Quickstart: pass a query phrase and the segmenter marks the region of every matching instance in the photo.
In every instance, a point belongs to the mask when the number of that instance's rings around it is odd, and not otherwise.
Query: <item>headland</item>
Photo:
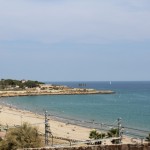
[[[0,97],[7,97],[24,96],[30,96],[47,95],[80,95],[97,94],[114,94],[115,92],[111,90],[98,90],[94,89],[80,88],[74,88],[63,85],[60,85],[46,84],[42,82],[27,80],[13,80],[9,79],[5,80],[3,78],[0,82]]]

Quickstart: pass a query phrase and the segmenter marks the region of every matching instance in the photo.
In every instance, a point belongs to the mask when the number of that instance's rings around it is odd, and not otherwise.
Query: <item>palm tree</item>
[[[97,139],[102,139],[106,136],[105,133],[100,133],[96,130],[92,130],[90,133],[89,138],[92,139],[96,140]]]
[[[9,129],[4,140],[1,142],[1,146],[0,148],[1,150],[5,150],[9,149],[14,150],[20,148],[31,148],[40,147],[42,146],[41,139],[39,136],[37,128],[33,127],[29,124],[27,123],[23,123],[23,125],[17,128],[11,129]]]
[[[98,131],[94,130],[93,129],[90,133],[89,137],[90,139],[99,140],[97,139],[102,139],[106,136],[105,133],[99,133]],[[93,144],[98,145],[102,143],[101,141],[96,141],[98,142],[90,143]]]
[[[114,128],[113,128],[107,132],[107,136],[110,137],[118,137],[119,135],[118,129]]]
[[[115,128],[113,128],[107,132],[107,137],[109,138],[114,137],[118,137],[119,135],[119,130]],[[119,144],[120,143],[120,139],[113,139],[111,142],[114,144]]]
[[[150,142],[150,132],[147,138],[146,136],[146,141]]]

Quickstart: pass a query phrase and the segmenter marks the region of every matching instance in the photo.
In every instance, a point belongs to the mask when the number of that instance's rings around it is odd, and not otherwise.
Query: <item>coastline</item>
[[[44,135],[44,125],[45,127],[44,120],[44,115],[37,114],[30,111],[22,110],[17,108],[5,106],[0,104],[0,124],[5,125],[9,125],[7,126],[13,127],[21,125],[23,122],[27,122],[34,125],[35,126],[39,129],[40,133],[43,133]],[[80,140],[84,140],[88,139],[89,133],[92,130],[87,128],[75,125],[70,124],[63,122],[57,121],[59,120],[54,119],[54,117],[49,117],[49,122],[53,136],[58,137],[66,138],[67,139]]]
[[[0,97],[9,97],[24,96],[34,96],[49,95],[83,95],[98,94],[113,94],[116,92],[109,90],[87,90],[87,88],[84,92],[84,90],[70,90],[54,91],[47,91],[49,90],[38,91],[34,90],[30,91],[25,90],[19,91],[0,91]]]
[[[10,107],[6,106],[0,104],[0,124],[3,125],[11,127],[15,127],[20,125],[24,122],[27,122],[37,127],[42,135],[43,133],[44,135],[44,125],[45,127],[44,120],[44,115],[38,114],[30,111],[18,109],[11,106]],[[63,139],[66,139],[74,141],[83,141],[90,140],[89,138],[89,134],[92,129],[81,125],[69,122],[61,121],[57,119],[57,116],[50,116],[49,120],[50,128],[54,137],[59,137]],[[133,144],[131,139],[133,138],[124,135],[122,139],[122,143],[125,144]],[[105,144],[110,145],[108,144],[112,144],[109,139],[105,139]],[[104,131],[99,131],[102,132]]]

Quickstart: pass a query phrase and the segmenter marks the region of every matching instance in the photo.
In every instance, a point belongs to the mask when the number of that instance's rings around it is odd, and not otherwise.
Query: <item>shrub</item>
[[[4,140],[1,142],[0,149],[3,150],[15,150],[19,148],[30,148],[41,147],[42,145],[41,141],[42,141],[38,133],[38,132],[37,128],[33,127],[29,124],[28,123],[24,123],[23,125],[17,128],[11,129],[9,129]]]

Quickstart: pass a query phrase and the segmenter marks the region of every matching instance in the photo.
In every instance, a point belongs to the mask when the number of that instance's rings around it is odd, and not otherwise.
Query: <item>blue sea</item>
[[[108,82],[110,81],[104,82],[87,82],[47,82],[50,83],[60,85],[66,85],[70,87],[81,88],[93,88],[99,90],[111,90],[115,91],[115,94],[111,94],[79,95],[72,95],[38,96],[18,97],[0,98],[0,103],[5,102],[22,109],[27,109],[39,113],[43,113],[46,109],[49,114],[63,118],[67,118],[85,121],[110,124],[115,124],[118,118],[122,118],[121,122],[122,126],[140,129],[143,130],[150,131],[150,81],[132,82],[131,81],[127,82],[116,81]]]

